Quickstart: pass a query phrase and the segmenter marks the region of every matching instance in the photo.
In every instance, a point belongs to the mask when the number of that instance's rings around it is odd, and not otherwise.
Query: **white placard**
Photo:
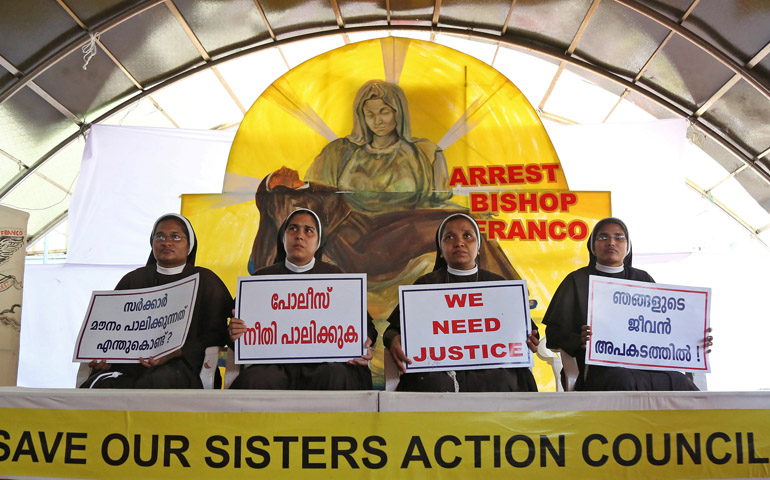
[[[180,349],[186,340],[192,316],[199,283],[199,273],[161,286],[140,289],[93,292],[86,315],[77,340],[73,357],[73,362],[85,362],[104,359],[111,363],[139,363],[139,358],[160,357]]]
[[[525,281],[497,281],[449,284],[399,286],[401,334],[402,347],[406,356],[412,359],[412,364],[406,366],[408,372],[418,372],[511,367],[528,367],[533,365],[534,359],[526,343],[527,336],[531,333],[531,323],[529,310],[528,291]]]
[[[239,277],[236,296],[236,316],[245,322],[248,331],[235,343],[235,363],[249,364],[266,363],[306,363],[349,360],[364,355],[367,329],[366,274],[303,274]]]
[[[592,336],[587,345],[586,364],[622,367],[636,369],[663,370],[710,371],[708,356],[704,353],[703,346],[710,323],[711,289],[705,288],[658,284],[597,276],[590,276],[587,324],[592,328]]]

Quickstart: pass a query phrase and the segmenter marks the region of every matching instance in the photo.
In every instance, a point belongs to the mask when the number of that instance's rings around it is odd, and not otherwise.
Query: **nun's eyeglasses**
[[[626,236],[621,234],[616,235],[612,236],[605,234],[601,234],[597,236],[596,240],[599,241],[605,242],[612,238],[618,243],[627,241],[626,240]]]
[[[185,236],[178,234],[172,234],[168,237],[164,234],[160,233],[156,233],[153,237],[153,241],[160,242],[165,242],[167,238],[174,242],[179,242],[186,238]]]

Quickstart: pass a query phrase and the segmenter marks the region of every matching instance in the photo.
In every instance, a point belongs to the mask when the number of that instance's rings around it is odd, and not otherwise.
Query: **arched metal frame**
[[[218,65],[249,54],[293,42],[342,34],[347,40],[347,34],[371,31],[413,31],[453,35],[497,43],[498,49],[502,46],[533,52],[551,59],[559,65],[550,87],[540,103],[541,109],[566,65],[570,65],[618,84],[625,89],[618,103],[631,92],[664,107],[674,115],[688,119],[692,126],[703,132],[755,172],[770,188],[770,173],[758,162],[770,154],[770,148],[755,156],[740,146],[739,142],[702,119],[703,113],[741,79],[770,100],[770,90],[749,70],[770,54],[770,43],[744,65],[740,65],[718,49],[680,24],[692,11],[700,0],[695,0],[677,23],[635,0],[610,0],[629,8],[668,29],[669,33],[635,77],[630,80],[608,70],[583,60],[573,55],[582,35],[601,0],[593,0],[568,49],[564,50],[526,38],[518,38],[505,31],[517,0],[512,1],[505,24],[498,35],[470,30],[465,27],[439,26],[441,0],[436,0],[431,25],[391,25],[390,2],[386,1],[387,23],[382,25],[359,27],[346,26],[336,0],[330,0],[338,28],[285,38],[277,38],[258,0],[254,0],[272,41],[228,52],[216,59],[212,59],[171,0],[145,0],[137,3],[129,10],[107,19],[94,27],[93,31],[103,33],[144,12],[164,3],[174,15],[201,56],[202,64],[177,74],[168,76],[153,86],[142,86],[102,44],[100,47],[140,91],[88,123],[84,123],[36,85],[33,80],[49,68],[89,42],[91,37],[85,26],[66,5],[63,0],[56,0],[83,29],[81,34],[28,73],[23,74],[1,56],[0,63],[18,79],[0,95],[0,104],[27,86],[80,127],[80,131],[69,136],[28,167],[18,173],[0,189],[0,201],[27,177],[63,148],[88,130],[90,124],[102,122],[124,108],[149,96],[167,86],[207,69],[212,69],[241,111],[245,110],[216,69]],[[733,72],[732,78],[694,111],[690,111],[664,92],[650,88],[639,81],[646,68],[673,35],[679,35],[715,59]],[[66,211],[36,235],[42,234],[66,216]]]

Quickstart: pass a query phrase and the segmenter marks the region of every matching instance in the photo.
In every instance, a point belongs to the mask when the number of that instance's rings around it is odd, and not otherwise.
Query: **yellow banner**
[[[273,479],[318,478],[479,478],[581,478],[604,479],[631,478],[683,479],[708,478],[767,478],[770,474],[770,410],[693,410],[566,412],[510,412],[272,413],[101,411],[3,408],[0,424],[0,469],[5,475],[74,478],[133,479],[225,479],[254,478],[254,474]]]
[[[562,277],[587,263],[586,239],[596,221],[611,214],[609,192],[570,192],[565,172],[535,109],[517,87],[491,66],[473,57],[433,42],[390,37],[353,43],[318,56],[290,70],[267,88],[245,114],[232,145],[221,195],[183,195],[181,212],[192,221],[198,236],[197,264],[213,269],[233,292],[238,277],[274,263],[277,230],[290,211],[300,206],[313,209],[323,221],[324,260],[350,273],[361,272],[368,274],[368,309],[381,335],[397,302],[398,285],[409,285],[433,268],[435,257],[435,232],[442,220],[457,210],[469,212],[480,224],[483,241],[480,267],[510,279],[526,279],[533,302],[532,318],[539,322]],[[550,366],[538,360],[533,371],[541,391],[557,389]],[[384,387],[382,343],[376,344],[371,369],[376,389]]]

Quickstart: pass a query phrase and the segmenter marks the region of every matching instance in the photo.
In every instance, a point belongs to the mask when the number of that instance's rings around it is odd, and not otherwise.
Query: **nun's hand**
[[[182,355],[181,349],[180,349],[173,352],[158,358],[152,357],[148,357],[147,359],[141,358],[139,359],[141,364],[146,367],[155,367],[161,365],[174,358],[178,357]]]
[[[238,318],[232,318],[228,326],[228,330],[230,341],[235,342],[239,338],[245,333],[247,329],[246,325],[244,321]]]
[[[298,188],[305,184],[300,179],[297,171],[284,166],[272,173],[268,182],[268,190],[271,190],[277,186],[282,185],[291,188]]]
[[[365,345],[366,353],[360,357],[354,359],[348,360],[348,364],[367,366],[369,365],[369,361],[373,358],[373,354],[370,347],[371,347],[372,342],[371,338],[367,338]]]
[[[102,359],[103,360],[94,360],[90,361],[88,366],[93,370],[101,371],[105,371],[110,369],[111,368],[111,364],[107,363],[106,360]]]
[[[529,334],[526,342],[528,347],[533,353],[537,353],[539,342],[539,338],[537,337],[538,331],[537,329],[533,329],[531,333]]]
[[[392,340],[391,345],[389,349],[390,354],[396,364],[400,374],[406,373],[406,368],[405,364],[411,364],[412,362],[404,353],[401,346],[400,334]]]
[[[707,354],[711,352],[711,348],[713,345],[713,336],[710,335],[711,331],[712,333],[712,328],[709,327],[706,331],[707,336],[705,337],[703,346],[704,350]]]
[[[592,332],[591,327],[587,325],[583,325],[581,328],[581,348],[584,349],[586,348],[586,343],[590,340]]]

